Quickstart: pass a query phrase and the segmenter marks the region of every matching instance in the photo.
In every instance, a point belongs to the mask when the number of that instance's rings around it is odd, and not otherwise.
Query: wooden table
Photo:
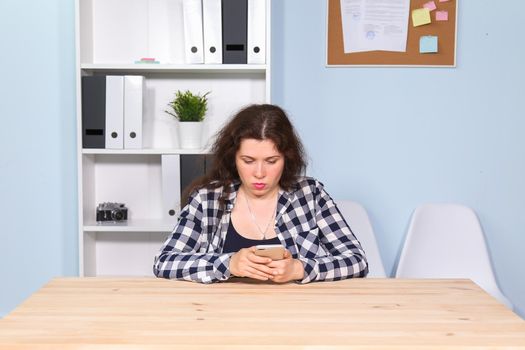
[[[405,348],[482,347],[525,348],[525,322],[469,280],[435,280],[359,279],[336,282],[311,283],[306,285],[288,284],[284,285],[249,283],[240,280],[210,285],[149,278],[136,279],[82,278],[59,278],[53,280],[0,321],[0,349],[20,348],[85,349],[131,348],[136,349],[282,349]]]

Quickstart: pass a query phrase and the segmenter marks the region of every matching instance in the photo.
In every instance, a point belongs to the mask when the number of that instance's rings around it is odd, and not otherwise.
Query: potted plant
[[[204,95],[194,94],[188,90],[182,93],[180,90],[175,93],[175,98],[167,104],[171,109],[165,110],[165,112],[175,117],[179,122],[179,143],[181,148],[196,149],[201,147],[202,131],[202,123],[205,117],[207,110],[207,97],[210,92],[205,93]]]

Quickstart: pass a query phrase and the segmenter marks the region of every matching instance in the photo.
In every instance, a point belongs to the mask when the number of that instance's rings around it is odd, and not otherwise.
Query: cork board
[[[431,12],[432,23],[414,28],[411,16],[412,10],[422,7],[428,0],[411,0],[408,24],[407,43],[406,52],[376,51],[349,53],[344,53],[343,35],[340,0],[327,0],[327,66],[375,66],[379,65],[392,66],[430,66],[455,67],[456,63],[457,13],[457,0],[450,0],[446,2],[441,2],[434,0],[439,10],[448,10],[448,21],[435,21],[435,10]],[[419,51],[419,37],[427,35],[438,36],[438,53],[422,54]]]

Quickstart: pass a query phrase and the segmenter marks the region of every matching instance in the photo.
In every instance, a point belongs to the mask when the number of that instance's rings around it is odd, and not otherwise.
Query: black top
[[[232,223],[231,218],[230,220],[226,236],[223,249],[223,253],[233,253],[237,252],[241,249],[250,247],[258,245],[269,244],[281,244],[281,243],[278,237],[276,237],[269,239],[256,240],[252,239],[248,239],[242,236],[237,232]]]

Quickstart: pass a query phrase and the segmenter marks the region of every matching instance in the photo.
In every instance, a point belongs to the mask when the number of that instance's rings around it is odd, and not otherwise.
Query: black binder
[[[189,185],[195,180],[200,177],[204,175],[206,170],[205,165],[205,155],[201,154],[180,154],[180,173],[181,205],[182,208],[187,202],[187,198],[182,198]]]
[[[106,76],[84,76],[82,79],[82,90],[81,94],[82,100],[82,140],[83,148],[105,148],[105,118],[106,96]]]
[[[190,184],[195,180],[200,177],[205,175],[209,171],[213,165],[214,157],[210,154],[180,154],[180,178],[181,200],[181,206],[184,206],[187,202],[187,198],[183,197],[185,192]]]
[[[206,173],[210,172],[214,164],[214,155],[212,154],[206,154],[205,157],[205,173]]]
[[[222,0],[222,14],[223,64],[247,64],[247,0]]]

